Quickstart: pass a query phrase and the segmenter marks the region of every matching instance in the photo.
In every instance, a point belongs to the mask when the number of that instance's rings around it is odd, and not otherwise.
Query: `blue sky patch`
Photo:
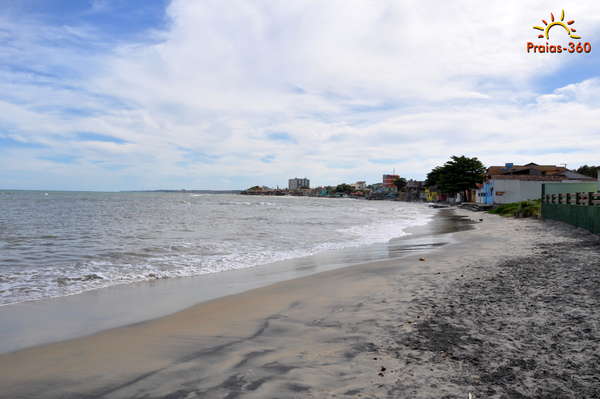
[[[44,160],[51,161],[56,163],[65,164],[73,164],[78,158],[78,157],[71,155],[61,155],[57,154],[55,155],[50,155],[40,156],[39,159]]]
[[[285,132],[274,132],[272,133],[268,133],[266,137],[270,140],[272,141],[276,141],[288,143],[297,143],[296,139],[289,134]]]
[[[591,54],[577,55],[579,59],[575,61],[568,61],[563,66],[554,73],[547,75],[543,75],[535,81],[535,85],[544,93],[552,93],[554,90],[589,79],[599,77],[600,75],[600,55],[593,52]]]
[[[13,2],[3,2],[5,10],[16,16],[23,15],[33,16],[47,24],[57,26],[72,26],[83,25],[92,26],[105,36],[111,36],[122,39],[139,34],[149,29],[161,29],[166,27],[167,23],[165,9],[171,0],[155,0],[142,2],[126,0],[40,0],[20,0]]]
[[[90,132],[81,132],[76,135],[76,140],[81,141],[87,141],[106,142],[110,142],[118,144],[124,144],[129,142],[122,139],[108,135]]]
[[[13,148],[19,148],[24,149],[28,148],[33,149],[45,148],[48,146],[38,143],[30,142],[26,142],[14,139],[8,136],[2,135],[0,133],[0,149]]]
[[[269,163],[273,162],[276,157],[274,154],[270,154],[261,158],[260,160],[265,163]]]

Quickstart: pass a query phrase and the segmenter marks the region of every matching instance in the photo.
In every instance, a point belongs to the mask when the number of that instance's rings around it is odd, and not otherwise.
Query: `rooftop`
[[[570,170],[565,167],[552,165],[539,165],[534,163],[530,163],[525,165],[492,166],[488,168],[486,174],[488,178],[499,179],[530,180],[544,181],[577,180],[590,181],[595,179]]]
[[[550,175],[559,174],[569,170],[565,167],[558,166],[552,165],[540,165],[533,163],[529,163],[525,165],[513,165],[509,167],[505,166],[492,166],[487,169],[487,174],[488,176],[509,174],[522,173],[527,171],[534,170],[546,175]]]
[[[597,179],[575,173],[577,175],[583,176],[581,177],[568,176],[567,174],[545,175],[539,176],[541,175],[495,175],[489,176],[490,179],[499,180],[511,180],[534,181],[556,181],[571,180],[594,181]]]

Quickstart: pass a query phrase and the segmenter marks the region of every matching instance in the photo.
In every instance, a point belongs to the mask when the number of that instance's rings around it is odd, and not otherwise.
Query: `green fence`
[[[556,220],[568,223],[588,230],[596,234],[600,234],[600,193],[588,192],[583,193],[570,193],[548,194],[543,195],[542,199],[541,214],[544,219]]]
[[[575,205],[542,203],[542,218],[547,219],[562,221],[588,230],[596,234],[600,234],[600,207],[596,206]]]

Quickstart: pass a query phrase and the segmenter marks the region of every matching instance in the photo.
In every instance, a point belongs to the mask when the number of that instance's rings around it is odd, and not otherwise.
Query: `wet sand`
[[[457,211],[471,218],[484,220],[475,229],[452,234],[458,240],[427,253],[329,271],[210,301],[159,319],[105,331],[92,336],[0,355],[0,396],[8,398],[32,397],[49,398],[318,398],[339,397],[384,398],[466,398],[470,392],[477,398],[543,398],[598,397],[600,393],[599,325],[600,249],[597,237],[559,225],[530,220],[504,219],[494,215]]]

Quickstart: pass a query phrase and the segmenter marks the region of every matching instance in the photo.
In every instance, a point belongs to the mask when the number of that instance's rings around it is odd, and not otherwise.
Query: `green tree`
[[[443,167],[441,166],[437,166],[428,173],[426,177],[425,186],[429,187],[437,185],[440,179],[440,176],[443,172]]]
[[[335,191],[339,193],[344,193],[348,194],[354,191],[354,189],[351,185],[343,183],[344,184],[337,185]]]
[[[600,166],[593,166],[583,165],[576,170],[576,172],[581,174],[595,178],[599,177],[598,176],[598,173],[600,169]]]
[[[463,156],[452,156],[450,160],[446,162],[443,166],[439,166],[433,169],[427,176],[426,185],[429,186],[437,185],[441,192],[451,194],[462,193],[468,190],[475,188],[477,184],[483,182],[486,170],[483,164],[476,157],[470,158]]]
[[[403,188],[406,187],[407,183],[406,179],[401,177],[399,177],[394,179],[393,184],[397,187],[398,191],[402,191]]]

